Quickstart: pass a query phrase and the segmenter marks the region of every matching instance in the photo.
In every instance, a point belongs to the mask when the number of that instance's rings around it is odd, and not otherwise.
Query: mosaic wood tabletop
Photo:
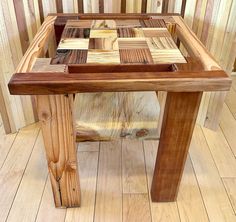
[[[171,35],[168,30],[164,20],[160,19],[142,20],[123,20],[68,20],[62,35],[61,40],[58,46],[56,56],[52,60],[52,64],[83,64],[87,63],[106,64],[165,64],[186,63],[185,59],[176,45]]]

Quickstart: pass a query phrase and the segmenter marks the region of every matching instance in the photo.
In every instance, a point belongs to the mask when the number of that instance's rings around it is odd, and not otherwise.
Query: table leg
[[[165,109],[164,113],[161,133],[153,178],[151,192],[151,196],[153,201],[160,202],[171,201],[175,201],[177,194],[189,147],[197,116],[202,94],[201,92],[168,92],[167,95]]]
[[[75,207],[80,206],[80,193],[79,176],[78,172],[75,137],[75,133],[73,119],[73,95],[41,95],[37,97],[37,108],[39,119],[42,124],[42,130],[48,164],[50,178],[56,207]]]

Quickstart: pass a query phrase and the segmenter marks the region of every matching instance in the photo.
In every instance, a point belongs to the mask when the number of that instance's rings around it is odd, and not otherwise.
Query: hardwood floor
[[[236,222],[236,77],[234,77],[234,83],[225,103],[219,129],[214,132],[196,125],[178,196],[177,201],[172,203],[151,203],[150,198],[150,189],[158,141],[148,141],[128,140],[108,142],[88,142],[79,144],[78,153],[82,193],[82,208],[55,209],[47,168],[41,132],[38,124],[34,124],[24,128],[15,134],[5,135],[2,123],[0,123],[0,221],[27,222],[35,221],[40,222],[50,221],[65,222],[88,222],[92,221],[111,222],[119,221],[172,222],[203,222],[207,221],[216,222]]]

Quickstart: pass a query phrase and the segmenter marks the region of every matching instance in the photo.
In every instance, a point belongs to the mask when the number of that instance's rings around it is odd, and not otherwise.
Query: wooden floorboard
[[[52,192],[48,175],[43,143],[39,125],[35,124],[22,129],[16,134],[5,135],[1,121],[0,124],[0,222],[10,221],[15,222],[21,221],[28,222],[43,222],[47,221],[68,222],[128,221],[163,222],[236,222],[236,216],[236,106],[236,78],[234,78],[234,84],[226,99],[223,109],[223,113],[218,131],[214,132],[196,125],[191,145],[190,152],[188,156],[176,203],[152,203],[150,199],[150,189],[158,145],[158,141],[121,140],[110,142],[90,142],[80,143],[78,147],[78,156],[82,193],[82,208],[62,209],[55,209]]]

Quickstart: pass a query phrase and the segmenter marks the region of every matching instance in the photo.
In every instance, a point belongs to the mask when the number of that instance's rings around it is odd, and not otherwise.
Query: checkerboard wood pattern
[[[168,30],[163,19],[135,20],[130,20],[118,19],[116,20],[68,20],[59,43],[56,56],[52,60],[52,64],[83,64],[87,63],[96,64],[163,64],[186,63],[186,61],[177,47]]]

